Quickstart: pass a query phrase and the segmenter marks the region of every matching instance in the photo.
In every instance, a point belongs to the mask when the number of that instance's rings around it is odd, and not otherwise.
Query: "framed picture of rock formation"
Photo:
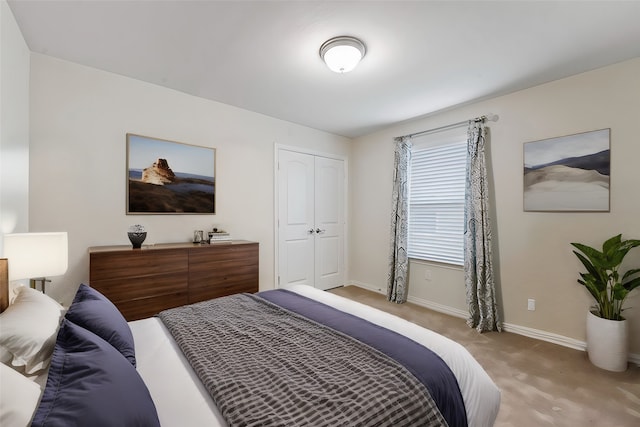
[[[524,211],[567,212],[610,212],[610,128],[571,135],[524,143]]]
[[[126,214],[215,214],[215,149],[127,133],[127,161]]]

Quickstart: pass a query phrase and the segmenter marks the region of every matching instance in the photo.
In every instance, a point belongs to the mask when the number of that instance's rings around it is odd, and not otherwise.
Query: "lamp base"
[[[40,277],[42,278],[36,278],[30,279],[30,287],[34,289],[37,289],[36,282],[41,282],[41,291],[44,293],[42,294],[46,293],[45,290],[45,286],[46,282],[51,282],[51,280],[44,277]]]

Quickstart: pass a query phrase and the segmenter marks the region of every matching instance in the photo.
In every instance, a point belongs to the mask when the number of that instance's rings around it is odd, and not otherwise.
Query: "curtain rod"
[[[462,121],[455,123],[438,127],[415,133],[404,135],[397,138],[409,137],[410,138],[421,136],[437,132],[455,128],[463,125],[467,125],[470,121],[479,122],[490,121],[497,122],[500,117],[496,114],[489,113],[491,114],[484,115],[468,120]]]

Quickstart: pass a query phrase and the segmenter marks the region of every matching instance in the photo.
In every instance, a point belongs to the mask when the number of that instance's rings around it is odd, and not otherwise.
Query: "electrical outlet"
[[[527,302],[527,309],[530,311],[535,311],[535,299],[528,299]]]
[[[425,271],[425,275],[424,273],[425,280],[430,281],[432,280],[432,271],[428,269],[426,270]]]

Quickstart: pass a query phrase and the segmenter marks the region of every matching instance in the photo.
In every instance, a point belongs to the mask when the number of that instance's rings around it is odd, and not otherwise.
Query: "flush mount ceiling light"
[[[345,73],[353,70],[364,56],[366,52],[366,48],[362,41],[356,38],[347,36],[339,36],[331,39],[322,44],[319,51],[320,56],[331,70],[338,73]]]

